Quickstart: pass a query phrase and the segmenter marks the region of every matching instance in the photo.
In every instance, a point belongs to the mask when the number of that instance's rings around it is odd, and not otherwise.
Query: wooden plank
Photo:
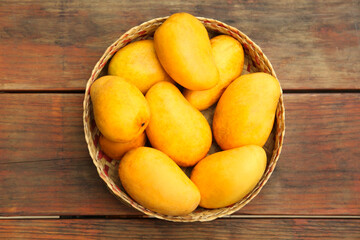
[[[194,15],[217,19],[240,29],[257,43],[272,62],[284,89],[360,89],[359,73],[360,69],[360,54],[360,38],[358,28],[360,21],[360,2],[336,0],[326,1],[302,1],[291,2],[284,0],[271,2],[263,1],[205,1],[200,4],[195,0],[187,1],[175,0],[163,2],[155,1],[125,1],[109,0],[104,5],[92,0],[72,1],[35,1],[3,0],[0,4],[0,70],[2,74],[0,82],[0,90],[43,89],[83,89],[93,67],[108,46],[129,28],[151,19],[182,11],[188,12]]]
[[[360,94],[285,94],[286,130],[283,149],[277,166],[269,182],[261,192],[259,198],[254,199],[248,208],[244,208],[242,212],[250,213],[254,211],[269,214],[276,214],[280,212],[288,214],[303,214],[356,215],[360,214],[360,132]]]
[[[324,239],[360,239],[359,219],[336,220],[332,219],[222,219],[211,222],[197,223],[175,223],[158,220],[142,219],[61,219],[59,220],[0,220],[0,236],[6,237],[6,239],[27,239],[31,238],[42,239],[85,239],[102,239],[106,238],[127,239],[239,239],[313,239],[317,238]]]
[[[0,215],[6,216],[17,215],[138,215],[138,212],[125,206],[109,193],[97,174],[87,151],[82,128],[82,94],[0,94],[1,107],[0,112],[0,189]],[[276,214],[303,215],[360,215],[360,164],[360,94],[347,94],[285,94],[286,118],[286,128],[285,143],[278,165],[266,186],[252,202],[242,209],[236,214]]]
[[[88,152],[83,131],[82,114],[82,94],[0,94],[0,99],[4,104],[0,108],[1,115],[0,124],[0,189],[0,215],[57,215],[84,214],[139,214],[135,211],[122,204],[110,194],[105,185],[98,176]],[[103,211],[107,206],[112,206],[107,210]]]

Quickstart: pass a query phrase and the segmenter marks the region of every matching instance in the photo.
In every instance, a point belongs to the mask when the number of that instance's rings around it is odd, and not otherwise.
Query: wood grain
[[[22,216],[33,215],[139,215],[137,211],[125,206],[110,194],[98,176],[87,151],[82,126],[82,94],[0,94],[1,105],[0,110],[0,189],[0,215],[5,216],[18,215]],[[285,94],[286,120],[285,144],[276,169],[266,186],[252,202],[242,209],[236,214],[262,214],[317,215],[360,215],[360,165],[360,94],[346,94]]]
[[[222,219],[211,222],[199,223],[173,223],[152,219],[88,219],[84,220],[80,219],[61,219],[59,220],[0,220],[0,236],[4,236],[7,239],[27,239],[31,238],[42,239],[105,239],[109,238],[124,239],[236,239],[313,239],[317,238],[324,239],[360,239],[359,219],[346,220],[320,219]]]
[[[110,0],[100,3],[94,0],[68,1],[38,1],[3,0],[0,4],[0,70],[1,74],[0,90],[38,90],[51,89],[62,90],[73,89],[82,90],[95,64],[107,47],[129,28],[148,20],[181,11],[189,12],[194,15],[217,19],[238,28],[255,41],[269,58],[273,65],[284,89],[360,89],[360,82],[358,77],[360,57],[360,38],[358,28],[360,21],[360,2],[336,0],[326,1],[288,1],[284,0],[271,2],[265,1],[193,1],[135,1],[128,0],[122,1]]]

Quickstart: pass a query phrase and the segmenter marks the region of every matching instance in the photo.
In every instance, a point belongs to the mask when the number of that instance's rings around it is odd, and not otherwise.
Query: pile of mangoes
[[[267,159],[263,146],[271,133],[281,89],[277,79],[266,73],[254,73],[241,75],[244,63],[244,53],[241,44],[235,39],[226,35],[219,35],[211,39],[204,25],[195,17],[186,13],[176,13],[171,16],[156,30],[153,40],[142,40],[131,43],[119,50],[110,61],[107,75],[96,80],[92,85],[90,91],[95,121],[101,133],[100,142],[101,150],[111,158],[119,161],[119,177],[126,192],[141,205],[153,211],[167,215],[187,215],[199,206],[211,209],[229,206],[239,201],[255,187],[265,171]],[[212,129],[201,111],[217,103],[213,119]],[[212,143],[213,136],[222,150],[207,156]],[[193,167],[190,178],[179,167]]]

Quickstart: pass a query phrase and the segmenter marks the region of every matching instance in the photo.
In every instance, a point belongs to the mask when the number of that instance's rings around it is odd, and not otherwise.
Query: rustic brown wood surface
[[[199,16],[217,19],[240,29],[261,47],[272,63],[284,89],[360,89],[359,73],[360,69],[360,37],[358,29],[360,24],[360,4],[359,0],[351,1],[334,0],[328,1],[276,1],[271,3],[267,1],[237,1],[233,0],[223,1],[185,1],[176,0],[159,2],[154,0],[136,2],[129,0],[123,1],[111,0],[104,2],[92,1],[35,1],[1,0],[0,5],[0,69],[1,75],[0,90],[20,90],[29,89],[42,90],[47,89],[66,90],[83,89],[93,67],[108,46],[128,29],[141,23],[157,17],[166,16],[176,12],[183,11]]]
[[[99,177],[88,153],[82,128],[82,94],[0,94],[0,102],[7,102],[7,107],[0,108],[0,157],[0,193],[0,215],[6,216],[13,215],[124,215],[140,213],[124,205],[109,193]],[[256,198],[237,214],[342,215],[360,215],[360,162],[360,94],[285,94],[286,120],[287,126],[285,144],[277,167],[269,182]]]
[[[106,238],[145,239],[315,239],[360,239],[360,32],[360,0],[344,1],[339,0],[321,1],[267,1],[261,0],[193,1],[143,1],[115,0],[99,1],[1,0],[0,6],[0,238],[9,239],[102,239]],[[148,20],[182,11],[195,15],[220,20],[241,30],[260,46],[271,62],[285,91],[286,131],[283,150],[276,168],[268,183],[254,200],[230,217],[204,223],[175,223],[146,218],[139,212],[124,205],[113,196],[99,177],[89,155],[84,138],[82,119],[83,91],[92,69],[107,47],[128,29]]]
[[[54,219],[52,220],[10,220],[0,221],[0,234],[7,235],[8,239],[26,239],[30,238],[43,239],[103,239],[107,238],[122,239],[234,239],[302,239],[300,240],[317,238],[326,239],[360,239],[360,220],[328,219],[222,219],[215,222],[193,223],[170,223],[152,219],[88,219],[84,220],[80,219]]]

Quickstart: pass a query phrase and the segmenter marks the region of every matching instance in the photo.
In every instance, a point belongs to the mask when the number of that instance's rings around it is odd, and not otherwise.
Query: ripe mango
[[[139,147],[128,152],[121,160],[119,166],[119,177],[124,188],[129,195],[141,205],[153,211],[167,215],[185,215],[191,213],[198,206],[200,199],[200,194],[197,188],[175,162],[162,152],[153,148],[145,147]]]
[[[209,37],[206,29],[202,23],[195,17],[187,13],[177,13],[170,16],[156,31],[154,35],[154,44],[157,55],[163,67],[172,79],[187,89],[196,90],[203,90],[211,88],[215,86],[219,80],[219,74],[212,55]]]
[[[144,95],[151,86],[160,81],[166,80],[169,81],[171,80],[169,76],[165,71],[161,65],[156,55],[153,40],[141,40],[129,44],[122,48],[114,55],[109,64],[108,71],[109,75],[114,75],[122,77],[136,86]]]
[[[261,178],[266,168],[266,153],[261,147],[254,145],[250,145],[242,147],[215,153],[206,157],[195,166],[191,174],[191,179],[198,188],[200,192],[201,196],[200,206],[206,208],[219,208],[228,206],[239,201],[249,193],[257,184]]]
[[[146,135],[144,131],[142,134],[141,134],[133,140],[128,142],[114,142],[109,140],[102,135],[100,136],[99,141],[100,147],[105,154],[112,159],[119,160],[120,160],[125,153],[134,148],[140,147],[145,145],[146,139]]]
[[[222,94],[230,83],[241,74],[243,68],[244,62],[244,54],[243,49],[240,43],[235,39],[229,36],[225,35],[218,35],[210,40],[214,59],[219,72],[220,80],[214,87],[207,90],[200,91],[196,91],[185,89],[183,92],[183,94],[188,101],[196,108],[201,111],[208,108],[218,101]]]
[[[275,112],[277,107],[281,91],[280,85],[277,79],[268,74],[259,72],[240,76],[230,84],[221,97],[216,107],[213,120],[213,133],[216,141],[221,148],[225,150],[252,144],[260,146],[263,146],[267,140],[272,130],[275,116]]]
[[[150,142],[153,147],[162,151],[175,161],[178,165],[186,167],[192,166],[205,156],[209,150],[212,142],[212,135],[210,127],[205,117],[186,100],[178,89],[171,83],[163,81],[156,84],[148,91],[145,97],[150,107],[151,112],[151,116],[149,124],[146,130],[146,133]]]
[[[105,76],[98,79],[92,84],[90,92],[95,121],[100,132],[108,139],[115,142],[126,142],[131,141],[140,135],[148,125],[150,117],[150,110],[148,104],[143,95],[137,87],[118,76]]]

